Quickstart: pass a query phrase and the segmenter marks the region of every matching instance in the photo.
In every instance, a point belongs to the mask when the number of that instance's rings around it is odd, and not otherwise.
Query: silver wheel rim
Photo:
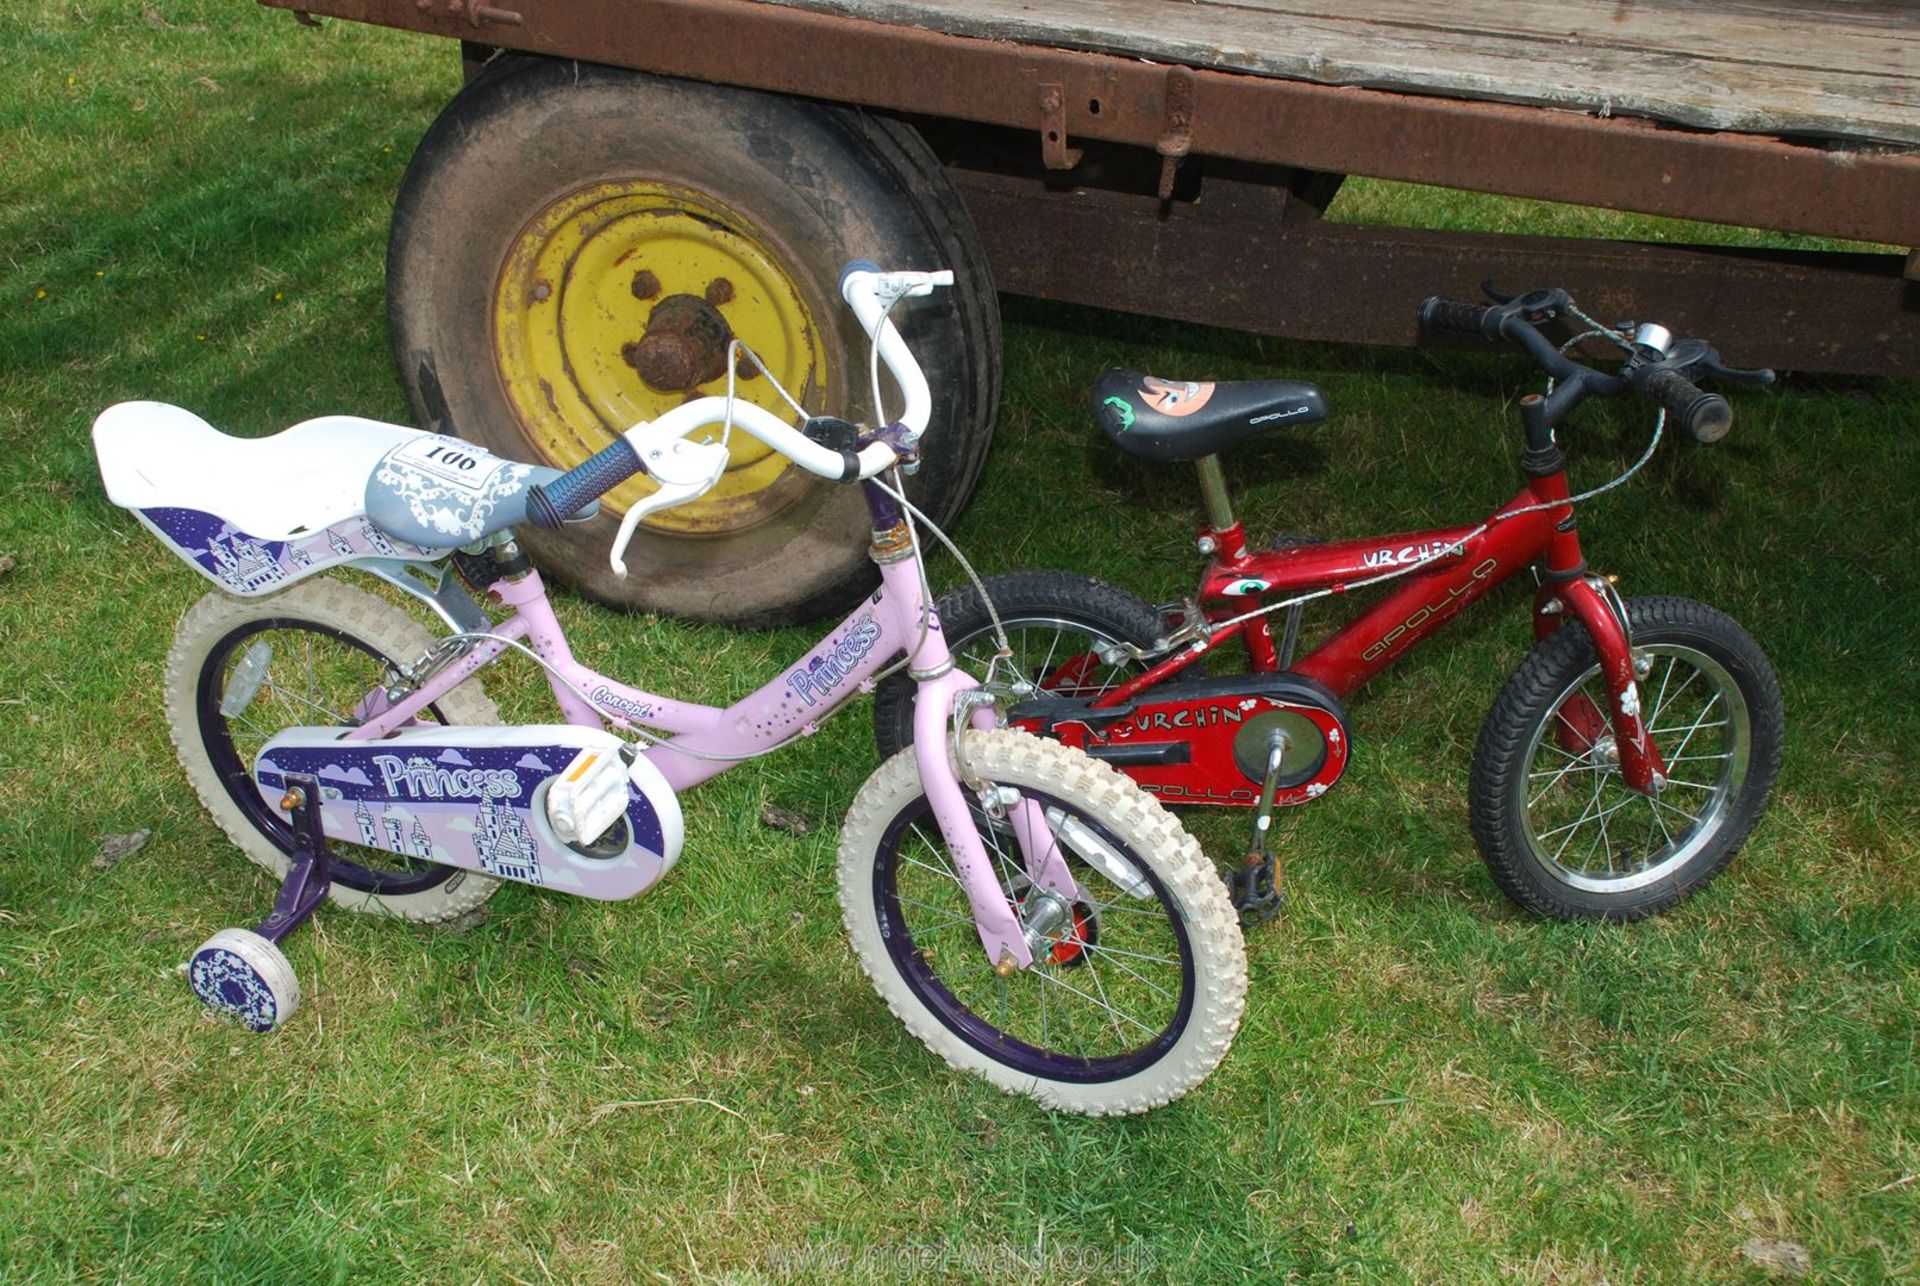
[[[1635,649],[1653,660],[1646,677],[1638,683],[1645,722],[1666,765],[1668,785],[1657,797],[1639,794],[1626,785],[1618,768],[1609,727],[1592,734],[1610,700],[1597,663],[1562,687],[1528,742],[1515,801],[1527,847],[1534,861],[1560,882],[1582,892],[1605,894],[1633,892],[1668,878],[1712,845],[1728,823],[1731,803],[1744,783],[1751,752],[1751,716],[1738,686],[1726,669],[1711,657],[1685,645],[1653,643]]]

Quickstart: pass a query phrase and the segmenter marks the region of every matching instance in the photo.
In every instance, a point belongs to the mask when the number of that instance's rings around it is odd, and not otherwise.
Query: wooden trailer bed
[[[1634,116],[1710,130],[1920,147],[1920,6],[1909,0],[1297,0],[1030,0],[1017,4],[964,0],[775,0],[796,8],[977,38],[1077,49],[1306,82],[1569,109],[1604,116]]]
[[[472,80],[423,144],[401,195],[388,257],[396,358],[420,419],[498,433],[503,451],[531,445],[553,465],[577,464],[622,427],[595,403],[668,407],[689,392],[654,364],[662,241],[629,231],[628,203],[659,217],[644,227],[682,228],[722,265],[664,292],[707,299],[711,334],[764,333],[758,343],[810,353],[824,331],[803,319],[774,326],[730,290],[734,277],[774,264],[784,297],[831,318],[830,284],[847,257],[951,263],[963,277],[934,336],[973,374],[942,389],[950,462],[924,472],[947,514],[962,504],[990,440],[998,365],[993,290],[1297,337],[1396,344],[1449,343],[1417,331],[1412,304],[1429,293],[1472,298],[1483,280],[1565,287],[1596,315],[1656,316],[1683,334],[1710,336],[1738,363],[1880,375],[1920,371],[1920,139],[1920,0],[260,0],[268,5],[458,39]],[[752,551],[782,524],[829,521],[825,502],[793,502],[777,479],[692,517],[698,539],[662,540],[662,567],[713,566],[679,583],[595,579],[604,533],[535,552],[599,596],[663,610],[759,619],[821,606],[866,574],[854,545],[831,593],[779,584]],[[1359,225],[1322,217],[1349,174],[1864,243],[1865,250],[1702,245]],[[498,337],[561,335],[557,351],[509,361]],[[840,132],[800,160],[795,141],[824,119]],[[533,262],[567,267],[556,281],[514,275]]]

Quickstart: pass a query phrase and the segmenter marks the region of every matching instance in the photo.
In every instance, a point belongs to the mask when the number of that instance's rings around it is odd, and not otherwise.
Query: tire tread
[[[1222,1061],[1240,1025],[1248,986],[1245,947],[1236,916],[1222,884],[1196,842],[1160,804],[1121,773],[1064,745],[1010,730],[967,732],[961,743],[968,773],[990,780],[1011,780],[1042,789],[1094,812],[1147,859],[1186,912],[1189,936],[1195,952],[1196,999],[1191,1025],[1174,1051],[1144,1072],[1123,1081],[1091,1086],[1036,1081],[990,1060],[954,1035],[902,985],[871,922],[871,879],[876,844],[891,820],[920,791],[918,767],[911,748],[888,759],[859,791],[844,823],[838,857],[839,892],[846,927],[862,966],[889,1007],[914,1036],[954,1068],[980,1075],[1007,1093],[1031,1095],[1051,1107],[1088,1115],[1126,1115],[1144,1112],[1177,1099],[1203,1081]]]
[[[1471,829],[1488,871],[1501,891],[1522,908],[1557,919],[1596,918],[1628,923],[1666,911],[1696,893],[1734,858],[1760,817],[1780,765],[1785,716],[1777,677],[1760,647],[1733,618],[1694,600],[1660,595],[1626,601],[1632,639],[1652,643],[1683,637],[1724,664],[1748,700],[1752,748],[1741,795],[1712,849],[1687,863],[1667,880],[1627,895],[1562,894],[1550,874],[1539,870],[1510,812],[1512,774],[1529,770],[1523,761],[1536,717],[1573,676],[1594,664],[1595,652],[1585,631],[1570,622],[1536,646],[1508,681],[1483,724],[1473,757],[1469,790]],[[1618,898],[1605,905],[1571,899]]]
[[[324,575],[266,597],[243,599],[213,591],[200,598],[182,617],[165,663],[164,690],[169,733],[190,784],[213,820],[248,859],[278,878],[284,876],[288,857],[237,810],[199,746],[196,698],[199,673],[212,646],[239,625],[265,618],[284,617],[324,625],[358,639],[391,657],[418,656],[432,641],[427,631],[402,609],[361,589]],[[420,923],[444,922],[480,906],[498,889],[497,880],[467,871],[451,890],[442,885],[410,894],[378,895],[333,883],[328,894],[332,903],[357,912],[383,914]],[[498,710],[476,680],[468,680],[434,703],[455,724],[498,724]]]

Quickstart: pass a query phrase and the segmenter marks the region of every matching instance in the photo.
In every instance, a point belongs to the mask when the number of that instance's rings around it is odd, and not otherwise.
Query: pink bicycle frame
[[[1034,956],[984,845],[950,751],[955,698],[977,682],[954,666],[938,618],[924,594],[920,563],[890,497],[867,483],[876,529],[873,551],[883,585],[779,677],[726,708],[680,701],[626,685],[581,663],[573,655],[537,571],[495,583],[490,592],[513,611],[456,660],[346,735],[353,740],[378,740],[394,732],[519,643],[538,657],[566,722],[587,726],[642,727],[665,734],[643,752],[676,790],[684,790],[813,730],[817,722],[858,692],[870,689],[870,678],[901,651],[909,653],[909,671],[919,684],[915,716],[915,751],[923,787],[966,891],[988,959],[1028,967]],[[1024,798],[1013,806],[1013,830],[1021,845],[1029,880],[1074,902],[1083,898],[1055,843],[1034,843],[1029,838],[1051,835],[1038,804]],[[989,705],[973,712],[974,726],[995,728],[1000,723]]]

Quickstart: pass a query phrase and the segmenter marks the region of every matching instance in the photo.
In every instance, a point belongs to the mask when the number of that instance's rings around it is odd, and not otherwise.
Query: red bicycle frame
[[[1097,709],[1122,705],[1236,637],[1242,641],[1254,671],[1275,672],[1281,667],[1267,615],[1245,616],[1264,600],[1321,591],[1339,595],[1377,583],[1390,587],[1382,599],[1288,668],[1346,697],[1493,588],[1533,562],[1544,566],[1533,617],[1536,638],[1545,638],[1571,615],[1585,628],[1595,647],[1613,708],[1602,713],[1580,698],[1570,704],[1558,736],[1571,752],[1585,752],[1611,725],[1623,777],[1635,790],[1648,791],[1665,769],[1643,726],[1630,642],[1604,581],[1586,573],[1563,466],[1538,476],[1482,524],[1249,552],[1242,523],[1200,527],[1201,548],[1212,548],[1197,596],[1209,633],[1090,703]]]

